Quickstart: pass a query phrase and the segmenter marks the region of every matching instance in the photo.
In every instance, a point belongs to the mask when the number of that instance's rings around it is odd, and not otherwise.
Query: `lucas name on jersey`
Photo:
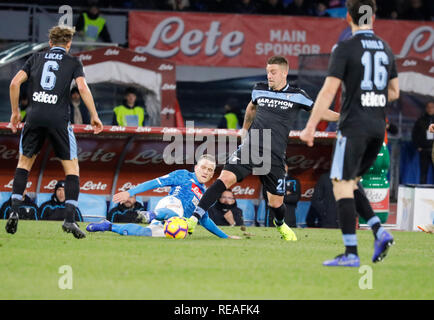
[[[63,54],[55,53],[46,53],[45,55],[45,59],[56,60],[62,60],[63,58]]]
[[[258,106],[264,107],[264,106],[272,108],[276,108],[279,107],[284,110],[289,109],[287,108],[292,108],[294,103],[291,103],[291,102],[278,99],[266,98],[258,98],[257,101]]]

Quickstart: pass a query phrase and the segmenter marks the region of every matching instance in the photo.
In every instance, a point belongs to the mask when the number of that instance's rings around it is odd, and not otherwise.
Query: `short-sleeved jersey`
[[[284,160],[289,137],[289,133],[297,116],[300,109],[310,111],[313,106],[313,101],[304,90],[286,85],[282,90],[276,91],[270,89],[266,83],[256,83],[252,91],[252,103],[257,106],[256,115],[254,120],[249,130],[249,134],[252,129],[258,129],[261,137],[264,129],[271,129],[271,146],[267,146],[261,145],[261,138],[260,144],[261,151],[271,151],[271,160],[273,165],[282,165]]]
[[[339,128],[345,136],[357,135],[380,136],[384,135],[385,129],[385,107],[388,101],[388,88],[389,80],[397,77],[397,73],[394,55],[387,43],[375,35],[372,30],[355,31],[352,38],[339,43],[334,47],[329,64],[328,75],[341,79],[343,84],[344,97],[340,115]]]
[[[84,75],[82,63],[79,59],[68,54],[64,48],[60,47],[54,47],[46,52],[35,53],[27,60],[22,69],[28,76],[30,92],[28,112],[26,122],[43,126],[63,125],[64,123],[69,121],[70,87],[72,80]]]
[[[195,173],[187,170],[176,170],[166,175],[156,179],[160,186],[170,186],[171,188],[169,195],[173,196],[179,199],[182,203],[184,211],[184,217],[189,218],[193,213],[202,196],[206,190],[206,186],[198,181]]]

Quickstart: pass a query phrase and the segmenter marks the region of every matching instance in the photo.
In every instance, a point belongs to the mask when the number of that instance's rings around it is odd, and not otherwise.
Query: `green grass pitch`
[[[16,235],[8,235],[4,229],[6,221],[0,220],[0,299],[186,299],[190,300],[215,299],[426,299],[434,299],[434,283],[431,276],[434,265],[434,235],[412,232],[392,232],[396,241],[385,260],[377,264],[372,264],[373,240],[372,233],[367,230],[358,230],[360,264],[369,266],[371,271],[372,288],[361,289],[359,283],[369,286],[368,272],[354,268],[326,268],[321,265],[323,261],[332,258],[343,251],[340,230],[310,229],[295,229],[299,242],[283,242],[274,228],[248,228],[248,232],[255,234],[248,239],[236,240],[221,240],[199,227],[193,236],[183,240],[121,236],[111,232],[87,234],[86,239],[78,240],[61,230],[61,222],[20,221]],[[58,269],[65,264],[72,268],[72,289],[59,289],[59,280],[63,276]],[[240,228],[222,228],[229,234],[242,235]],[[81,223],[80,227],[84,230],[85,224]]]

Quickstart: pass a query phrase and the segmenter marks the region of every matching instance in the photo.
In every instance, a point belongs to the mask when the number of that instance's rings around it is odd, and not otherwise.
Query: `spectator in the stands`
[[[328,7],[327,5],[327,1],[322,0],[315,2],[315,8],[314,12],[316,16],[321,17],[330,17],[330,15],[327,11]]]
[[[345,5],[346,0],[327,0],[329,1],[325,1],[328,8],[335,8],[344,7]]]
[[[34,201],[27,195],[25,190],[22,198],[23,202],[21,206],[19,208],[19,219],[24,220],[37,220],[38,214],[37,216],[38,210],[38,208]],[[11,198],[9,198],[9,200],[4,203],[0,209],[0,218],[3,219],[8,219],[11,211]]]
[[[50,200],[47,201],[41,204],[38,211],[38,220],[57,220],[61,221],[65,219],[65,199],[66,201],[65,192],[65,180],[61,180],[56,183],[55,188]],[[75,207],[76,208],[75,217],[75,221],[83,221],[82,215],[79,208]]]
[[[314,192],[312,197],[310,206],[306,217],[306,221],[307,227],[332,228],[339,228],[338,222],[336,202],[333,192],[333,187],[332,183],[330,179],[330,172],[326,172],[320,176],[314,188]]]
[[[237,203],[233,193],[230,189],[223,192],[218,200],[208,211],[209,217],[214,221],[216,225],[223,226],[244,226],[243,214],[241,209],[237,207]]]
[[[78,35],[82,37],[84,41],[91,42],[112,42],[111,37],[108,30],[107,25],[106,19],[100,16],[100,11],[97,5],[97,1],[89,1],[90,6],[89,9],[81,14],[78,19],[75,26],[77,31]]]
[[[424,20],[428,21],[431,20],[432,14],[433,14],[430,9],[429,6],[428,1],[433,1],[431,0],[426,1],[420,0],[406,0],[403,5],[404,9],[401,15],[400,14],[400,19],[411,20]]]
[[[233,2],[235,1],[231,0],[216,0],[212,1],[208,1],[207,6],[207,11],[211,12],[222,13],[229,13],[233,12],[234,7]]]
[[[377,0],[376,2],[377,8],[376,17],[382,19],[397,19],[399,14],[398,15],[398,10],[397,1],[395,0]]]
[[[83,102],[82,102],[79,91],[77,87],[73,87],[70,93],[71,97],[70,110],[70,122],[73,124],[90,124],[90,117],[87,108]]]
[[[294,16],[305,16],[310,15],[309,4],[309,3],[304,0],[295,0],[287,6],[286,10],[286,14]]]
[[[281,0],[265,0],[262,4],[258,10],[260,14],[265,14],[280,15],[284,14],[284,8]]]
[[[143,220],[143,216],[141,213],[144,209],[143,205],[138,201],[136,200],[136,196],[131,196],[124,203],[120,203],[111,209],[107,215],[107,220],[113,223],[141,223]]]
[[[225,104],[224,109],[225,114],[224,115],[221,119],[217,127],[217,128],[232,129],[240,129],[240,127],[238,115],[236,111],[236,101],[233,99],[231,99]]]
[[[258,13],[258,9],[257,4],[255,0],[238,0],[238,2],[236,6],[236,13],[245,14],[253,14]]]
[[[190,1],[188,0],[167,0],[166,3],[166,10],[181,11],[189,11],[190,9]]]
[[[137,93],[136,89],[132,87],[128,87],[125,92],[125,98],[122,104],[117,106],[113,110],[114,114],[113,116],[112,125],[125,126],[144,126],[148,117],[147,113],[144,107],[136,105],[137,97]]]
[[[427,175],[430,166],[434,170],[433,164],[431,159],[431,155],[433,146],[434,137],[434,133],[429,132],[430,124],[434,123],[434,99],[426,103],[425,111],[419,119],[415,123],[412,132],[412,138],[413,142],[417,149],[419,153],[420,173],[420,184],[427,184]]]

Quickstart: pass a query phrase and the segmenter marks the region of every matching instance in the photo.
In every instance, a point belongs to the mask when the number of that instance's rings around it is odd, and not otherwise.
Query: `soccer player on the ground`
[[[74,78],[81,96],[89,111],[95,135],[101,132],[103,127],[96,111],[92,95],[88,87],[84,76],[83,67],[79,59],[68,54],[75,30],[65,26],[56,26],[49,30],[49,38],[50,50],[46,52],[35,53],[27,60],[23,67],[12,80],[10,86],[10,95],[12,114],[10,120],[11,130],[15,133],[20,122],[20,114],[18,104],[21,84],[29,79],[30,88],[32,93],[25,124],[21,134],[19,148],[20,154],[13,182],[12,199],[12,212],[6,225],[6,231],[12,234],[16,232],[19,218],[18,213],[23,193],[26,187],[29,172],[47,136],[51,142],[55,155],[60,159],[66,175],[65,184],[65,194],[66,198],[65,211],[65,220],[62,227],[65,232],[72,232],[76,238],[84,238],[85,234],[74,221],[75,208],[78,204],[79,188],[79,170],[76,139],[69,121],[70,85]]]
[[[371,166],[376,159],[384,140],[385,128],[385,107],[388,101],[396,100],[399,96],[399,87],[394,55],[387,43],[375,35],[372,29],[374,16],[368,16],[368,23],[364,23],[366,9],[368,5],[374,13],[376,5],[374,0],[348,0],[346,4],[348,10],[347,21],[351,26],[353,35],[350,39],[343,41],[336,45],[332,53],[327,77],[314,105],[313,111],[307,124],[300,137],[309,146],[313,146],[314,134],[322,114],[328,109],[339,87],[343,81],[345,92],[334,152],[330,177],[333,183],[333,190],[337,203],[338,215],[343,236],[343,241],[346,248],[345,253],[323,263],[327,266],[341,266],[358,267],[360,263],[357,250],[356,223],[356,210],[367,222],[372,229],[375,236],[373,262],[381,261],[386,255],[389,247],[393,244],[393,237],[381,226],[379,218],[375,215],[363,190],[357,188],[357,183],[361,177]]]
[[[291,127],[300,109],[311,111],[313,102],[303,90],[289,86],[287,79],[289,67],[287,60],[281,56],[275,56],[268,59],[266,68],[268,83],[257,83],[254,87],[252,93],[252,99],[247,106],[242,130],[246,135],[241,145],[229,158],[229,162],[224,167],[218,179],[210,186],[201,199],[192,217],[187,220],[190,233],[194,228],[198,221],[215,202],[225,190],[229,188],[238,181],[239,182],[252,173],[260,175],[260,180],[267,192],[269,209],[274,215],[274,222],[283,239],[290,241],[297,241],[296,234],[283,222],[286,209],[283,201],[285,192],[284,183],[285,174],[284,161]],[[258,158],[259,154],[265,155],[264,160],[269,155],[270,162],[267,166],[263,160],[262,166],[270,168],[269,173],[257,170],[261,164]],[[324,116],[324,120],[331,121],[337,121],[340,115],[330,110]],[[264,142],[271,130],[270,144]],[[259,141],[250,139],[259,133]],[[249,161],[244,161],[247,157]]]
[[[145,222],[152,224],[146,227],[136,224],[113,224],[106,220],[99,223],[93,223],[88,225],[86,230],[90,232],[105,231],[111,231],[122,235],[139,236],[164,237],[163,226],[163,222],[168,219],[175,216],[184,217],[190,217],[206,188],[205,184],[213,177],[216,164],[214,157],[207,155],[202,155],[198,161],[194,168],[194,172],[190,172],[186,170],[176,170],[164,176],[145,182],[130,190],[118,193],[113,196],[113,201],[122,203],[128,200],[129,197],[158,187],[171,186],[171,190],[169,195],[160,200],[153,211],[149,211],[145,212]],[[221,238],[241,239],[236,236],[228,236],[220,229],[215,225],[206,212],[200,220],[201,225],[209,231]]]

